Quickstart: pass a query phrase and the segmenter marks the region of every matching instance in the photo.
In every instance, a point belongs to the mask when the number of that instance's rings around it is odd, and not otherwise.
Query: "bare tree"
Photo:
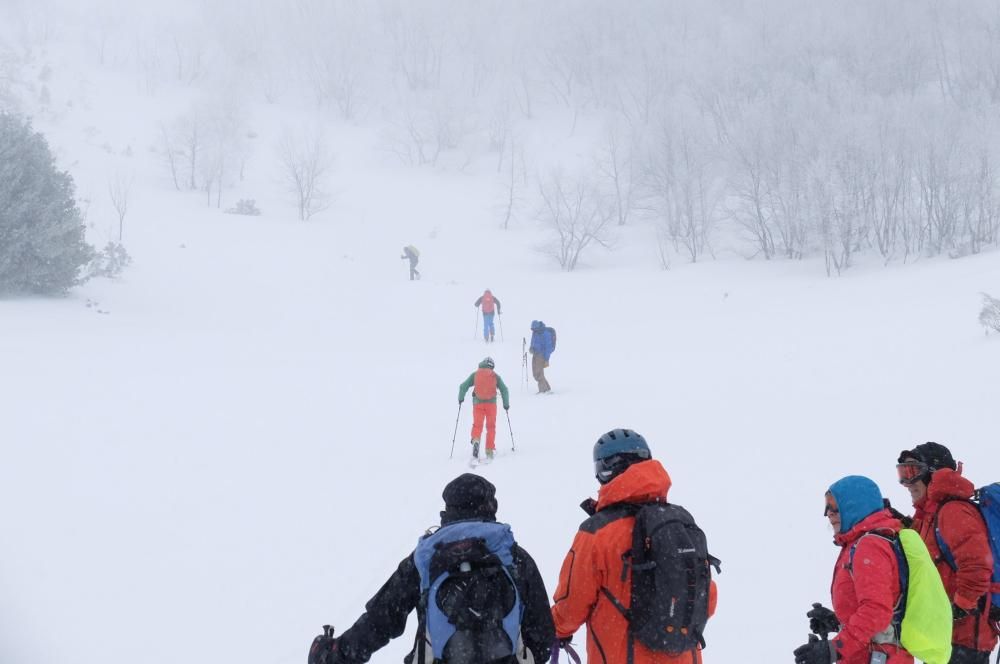
[[[512,136],[508,141],[509,147],[508,168],[504,183],[503,212],[502,228],[508,230],[510,222],[516,217],[523,203],[522,189],[526,178],[526,168],[523,150],[516,142]]]
[[[285,132],[278,145],[278,158],[282,171],[284,183],[296,199],[299,219],[305,221],[328,208],[331,203],[331,197],[328,187],[327,179],[332,168],[333,159],[322,131],[316,130],[308,134],[294,135],[289,131]]]
[[[602,144],[596,159],[596,169],[614,195],[615,213],[618,225],[622,226],[626,224],[635,206],[636,188],[638,177],[636,165],[636,142],[633,134],[613,125],[609,125],[605,131]]]
[[[713,171],[713,151],[711,146],[696,136],[694,131],[681,120],[661,125],[658,137],[646,160],[642,177],[648,206],[660,219],[661,261],[666,269],[669,265],[662,240],[668,240],[676,252],[684,250],[691,262],[696,262],[704,253],[711,253],[711,236],[716,223],[721,196],[720,180]]]
[[[539,180],[538,187],[540,197],[538,214],[539,222],[554,236],[550,251],[564,271],[572,271],[576,268],[583,251],[593,243],[610,249],[611,236],[610,231],[615,219],[614,207],[595,182],[583,176],[568,177],[559,170],[554,170],[543,180]]]
[[[123,238],[123,232],[124,220],[128,211],[133,178],[124,176],[120,173],[117,173],[108,179],[108,192],[113,207],[118,217],[119,227],[118,242],[121,243]]]

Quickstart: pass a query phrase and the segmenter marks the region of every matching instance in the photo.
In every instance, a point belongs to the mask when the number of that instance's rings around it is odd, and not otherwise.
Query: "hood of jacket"
[[[878,532],[882,534],[897,534],[902,528],[902,524],[886,508],[864,518],[848,531],[843,533],[837,533],[834,538],[834,542],[840,546],[846,546],[852,544],[866,534],[873,532]]]
[[[915,506],[926,510],[938,506],[948,500],[956,499],[967,500],[971,499],[975,493],[975,487],[971,481],[961,475],[959,471],[948,468],[943,468],[934,472],[930,481],[925,498],[918,502]]]
[[[626,502],[635,503],[652,502],[658,500],[665,500],[672,483],[668,473],[658,460],[647,460],[632,465],[608,483],[602,486],[599,491],[597,506],[598,511],[612,505]]]
[[[872,480],[863,476],[853,475],[842,478],[829,487],[829,491],[836,500],[841,519],[840,533],[846,533],[868,516],[883,509],[885,505],[879,488]]]

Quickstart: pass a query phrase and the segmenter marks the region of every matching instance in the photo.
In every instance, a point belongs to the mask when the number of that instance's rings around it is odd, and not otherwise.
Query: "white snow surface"
[[[0,515],[0,662],[7,664],[205,664],[222,662],[299,664],[323,622],[346,630],[427,527],[437,524],[443,485],[466,469],[471,408],[461,412],[454,459],[449,459],[458,385],[488,353],[513,393],[510,416],[517,452],[501,414],[497,462],[477,470],[498,486],[499,516],[538,562],[551,596],[563,557],[584,515],[576,505],[596,492],[590,448],[604,430],[626,426],[644,434],[674,480],[671,499],[693,511],[722,563],[718,612],[707,630],[706,662],[782,660],[806,638],[809,603],[827,601],[835,551],[822,509],[824,489],[844,474],[869,474],[900,507],[907,495],[894,481],[897,452],[929,439],[949,444],[976,484],[998,479],[995,426],[1000,343],[977,326],[978,291],[998,289],[1000,266],[996,254],[888,267],[863,266],[830,280],[816,263],[750,262],[736,258],[660,271],[647,228],[626,228],[614,262],[597,254],[578,273],[562,274],[533,249],[539,239],[525,223],[505,233],[498,229],[490,167],[462,174],[403,168],[389,163],[363,128],[339,130],[336,206],[311,222],[297,222],[269,172],[228,196],[257,195],[264,217],[225,216],[194,194],[175,193],[155,155],[148,152],[165,99],[105,100],[95,93],[91,105],[54,121],[36,120],[85,195],[93,196],[91,242],[106,242],[110,216],[99,210],[111,158],[99,144],[133,145],[130,167],[138,174],[124,239],[136,262],[119,281],[94,280],[65,298],[0,300]],[[559,342],[549,373],[555,394],[537,397],[521,375],[521,341],[535,317],[557,328]],[[487,347],[479,338],[472,302],[488,287],[503,301],[502,341]],[[414,618],[406,634],[375,655],[374,662],[399,662],[412,643]],[[411,242],[421,250],[422,281],[409,283],[400,249]],[[260,112],[259,126],[278,127],[275,110]],[[87,125],[98,126],[102,136],[88,139]]]

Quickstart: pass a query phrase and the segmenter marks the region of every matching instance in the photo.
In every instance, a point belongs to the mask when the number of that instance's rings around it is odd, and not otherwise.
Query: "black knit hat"
[[[481,476],[469,473],[464,473],[447,484],[442,494],[445,504],[445,510],[440,513],[442,524],[465,519],[480,519],[490,521],[495,521],[497,506],[495,495],[496,490],[494,485]]]
[[[957,465],[949,449],[943,445],[935,442],[927,442],[916,446],[913,450],[904,450],[900,455],[898,459],[898,463],[902,463],[907,459],[915,459],[926,464],[932,471],[944,468],[948,468],[953,470],[957,470]]]

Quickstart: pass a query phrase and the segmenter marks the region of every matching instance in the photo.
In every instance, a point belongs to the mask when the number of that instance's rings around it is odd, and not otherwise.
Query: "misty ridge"
[[[583,253],[601,245],[613,250],[619,227],[639,224],[654,233],[662,265],[702,261],[723,252],[766,259],[822,257],[827,274],[838,274],[864,257],[903,262],[929,256],[964,256],[997,246],[1000,229],[1000,9],[994,0],[804,2],[785,0],[670,2],[526,1],[209,1],[136,6],[126,2],[2,1],[0,14],[0,108],[53,122],[98,89],[53,98],[49,83],[57,50],[133,82],[135,94],[156,98],[176,89],[188,90],[188,108],[149,120],[158,129],[140,149],[157,153],[164,187],[203,192],[205,204],[245,214],[259,213],[252,201],[224,202],[224,194],[252,170],[275,163],[303,221],[336,207],[328,174],[339,149],[325,128],[337,123],[377,132],[385,159],[416,168],[490,174],[495,182],[497,224],[539,226],[549,238],[548,249],[564,270],[574,270]],[[253,109],[261,104],[293,110],[279,141],[258,141]]]

